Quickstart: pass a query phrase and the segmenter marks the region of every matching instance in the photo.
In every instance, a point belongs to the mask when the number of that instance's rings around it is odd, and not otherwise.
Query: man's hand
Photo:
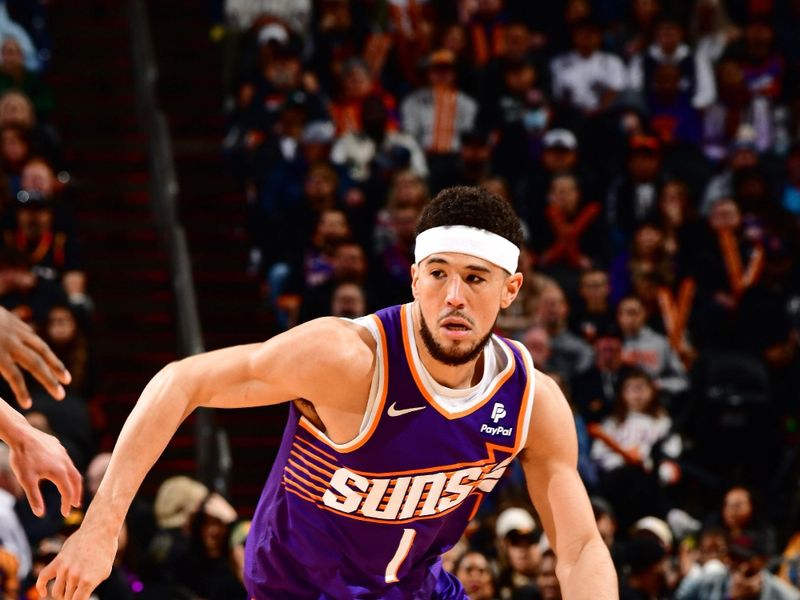
[[[65,517],[69,514],[71,506],[80,506],[82,497],[82,484],[81,475],[73,464],[64,448],[57,439],[28,425],[21,428],[18,435],[8,441],[10,452],[10,466],[23,489],[34,514],[41,517],[44,513],[44,504],[39,486],[39,480],[44,479],[52,481],[59,490],[61,497],[61,512]]]
[[[31,373],[55,399],[62,399],[66,396],[62,385],[70,384],[71,376],[63,364],[50,349],[36,334],[31,327],[4,308],[0,308],[0,374],[10,385],[21,407],[27,409],[31,407],[32,402],[20,367]]]
[[[117,550],[118,536],[99,527],[92,527],[85,520],[83,526],[67,540],[56,558],[43,568],[36,583],[36,588],[42,598],[52,597],[58,600],[88,600],[92,591],[109,576]],[[54,579],[51,596],[47,595],[48,583]]]

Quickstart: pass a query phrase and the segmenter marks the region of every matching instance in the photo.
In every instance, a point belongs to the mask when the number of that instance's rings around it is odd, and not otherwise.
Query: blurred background
[[[798,448],[800,393],[800,0],[297,0],[74,0],[6,0],[0,3],[0,304],[32,323],[74,374],[65,401],[57,403],[32,381],[31,423],[58,436],[86,478],[87,503],[95,491],[121,426],[147,381],[167,362],[204,350],[260,341],[319,315],[355,317],[408,300],[416,221],[429,199],[447,185],[481,185],[514,205],[527,238],[520,265],[526,282],[516,303],[499,317],[496,330],[527,345],[538,368],[556,378],[573,407],[580,444],[579,469],[620,575],[623,598],[800,598],[800,502]],[[98,598],[245,598],[240,565],[247,527],[285,426],[286,407],[196,413],[185,422],[137,496],[111,579],[96,594]],[[551,553],[517,468],[511,471],[446,560],[473,598],[561,598]],[[35,598],[34,577],[83,518],[79,510],[63,521],[56,489],[47,487],[48,517],[36,519],[12,483],[6,457],[0,452],[0,551],[0,582],[7,598]]]

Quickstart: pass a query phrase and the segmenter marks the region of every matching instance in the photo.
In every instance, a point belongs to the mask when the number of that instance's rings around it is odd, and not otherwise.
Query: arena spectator
[[[675,600],[723,600],[727,598],[740,598],[744,600],[754,600],[758,598],[770,598],[776,600],[797,600],[800,596],[800,592],[775,576],[766,567],[768,554],[756,539],[744,536],[731,539],[728,548],[728,559],[725,568],[693,573],[683,579],[675,594]]]
[[[535,579],[539,594],[542,600],[562,600],[561,588],[556,573],[557,558],[552,548],[543,552],[537,575]]]
[[[575,376],[586,371],[592,364],[593,356],[591,347],[568,329],[569,306],[564,293],[558,284],[554,282],[542,288],[538,303],[535,322],[545,327],[551,338],[552,357],[551,367],[555,372],[559,373],[568,381]]]
[[[759,511],[757,507],[751,490],[742,486],[736,485],[727,489],[722,500],[721,509],[712,513],[706,520],[707,526],[721,526],[725,531],[730,542],[744,536],[757,542],[767,555],[775,555],[778,550],[774,529]]]
[[[603,268],[595,267],[583,271],[580,276],[578,287],[578,298],[570,312],[570,329],[578,334],[588,342],[593,342],[599,332],[607,329],[616,322],[615,312],[611,304],[610,297],[611,288],[608,274]]]
[[[585,372],[576,376],[572,382],[573,400],[581,415],[589,422],[599,422],[606,418],[611,412],[618,393],[618,387],[624,367],[622,356],[622,336],[616,325],[611,324],[597,331],[593,341],[594,357],[594,364]]]
[[[55,104],[52,92],[48,85],[41,80],[37,74],[26,67],[22,48],[18,40],[12,36],[3,36],[0,48],[0,94],[9,89],[16,89],[21,91],[29,97],[39,118],[47,118],[53,110]]]
[[[653,380],[641,369],[631,369],[621,380],[613,415],[602,422],[601,428],[594,428],[595,441],[592,447],[592,456],[601,466],[601,489],[617,511],[621,530],[625,529],[641,517],[654,513],[665,514],[667,505],[659,490],[659,478],[665,479],[664,483],[674,483],[672,475],[661,468],[661,460],[673,460],[681,454],[682,444],[680,437],[672,431],[672,421],[660,401]]]
[[[454,573],[464,587],[464,589],[471,599],[478,600],[497,600],[494,579],[488,559],[478,551],[468,551],[455,562]]]
[[[401,105],[402,128],[413,137],[428,155],[431,176],[435,179],[439,171],[450,169],[461,146],[461,135],[473,127],[478,111],[477,102],[456,88],[455,56],[448,50],[438,50],[430,55],[426,62],[427,86],[409,94]]]
[[[666,578],[666,564],[667,555],[664,549],[657,541],[650,539],[634,539],[627,545],[625,552],[628,571],[621,582],[620,600],[650,600],[664,597],[667,591]]]
[[[337,285],[333,292],[331,300],[330,315],[337,317],[341,317],[353,319],[364,316],[366,312],[367,303],[364,290],[361,286],[356,283],[349,283],[345,282]]]
[[[607,216],[616,250],[623,248],[631,239],[636,226],[642,222],[653,218],[656,214],[657,201],[659,189],[662,183],[661,162],[661,146],[657,138],[651,136],[635,135],[630,138],[625,173],[614,180],[611,184],[606,201]]]
[[[688,389],[689,381],[684,367],[678,356],[670,346],[667,339],[653,330],[645,324],[647,315],[642,301],[637,296],[627,296],[620,301],[617,312],[618,323],[623,335],[623,361],[628,364],[637,366],[646,371],[653,379],[658,391],[670,400]]]
[[[495,527],[495,531],[498,547],[500,564],[502,569],[498,578],[499,595],[504,598],[533,598],[536,591],[535,578],[541,567],[542,552],[539,546],[541,531],[537,530],[536,522],[527,510],[518,507],[504,509],[498,516]]]
[[[628,78],[622,61],[616,56],[601,50],[602,34],[598,24],[589,18],[573,23],[572,28],[573,51],[554,58],[551,64],[553,99],[587,116],[603,112],[611,106],[618,94],[628,87]]]
[[[713,72],[705,56],[696,54],[689,45],[684,42],[684,29],[681,21],[669,13],[663,13],[656,21],[654,29],[653,43],[642,53],[632,58],[629,75],[630,87],[650,97],[658,94],[657,85],[665,86],[665,81],[658,82],[659,72],[662,78],[670,77],[675,80],[671,84],[674,89],[669,92],[674,96],[684,94],[689,106],[700,110],[714,102],[715,94]],[[663,70],[668,66],[676,70]]]

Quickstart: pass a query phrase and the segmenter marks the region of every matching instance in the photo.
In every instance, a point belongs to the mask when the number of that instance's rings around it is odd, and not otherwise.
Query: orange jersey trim
[[[349,453],[361,448],[372,436],[376,429],[383,411],[388,391],[389,374],[387,337],[382,323],[376,315],[370,315],[377,327],[380,339],[381,355],[381,362],[383,370],[383,376],[382,387],[378,396],[378,402],[375,408],[373,417],[366,432],[360,432],[353,441],[343,444],[336,444],[304,417],[300,418],[298,424],[320,441],[338,453]]]

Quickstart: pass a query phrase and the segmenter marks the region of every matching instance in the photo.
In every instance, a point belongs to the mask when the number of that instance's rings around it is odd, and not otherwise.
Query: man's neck
[[[477,359],[463,365],[454,366],[448,365],[434,358],[429,352],[421,336],[418,325],[420,318],[419,306],[415,304],[412,313],[411,327],[414,335],[414,339],[422,364],[433,379],[439,384],[452,389],[461,389],[471,387],[479,382],[483,373],[484,355],[482,351]]]

